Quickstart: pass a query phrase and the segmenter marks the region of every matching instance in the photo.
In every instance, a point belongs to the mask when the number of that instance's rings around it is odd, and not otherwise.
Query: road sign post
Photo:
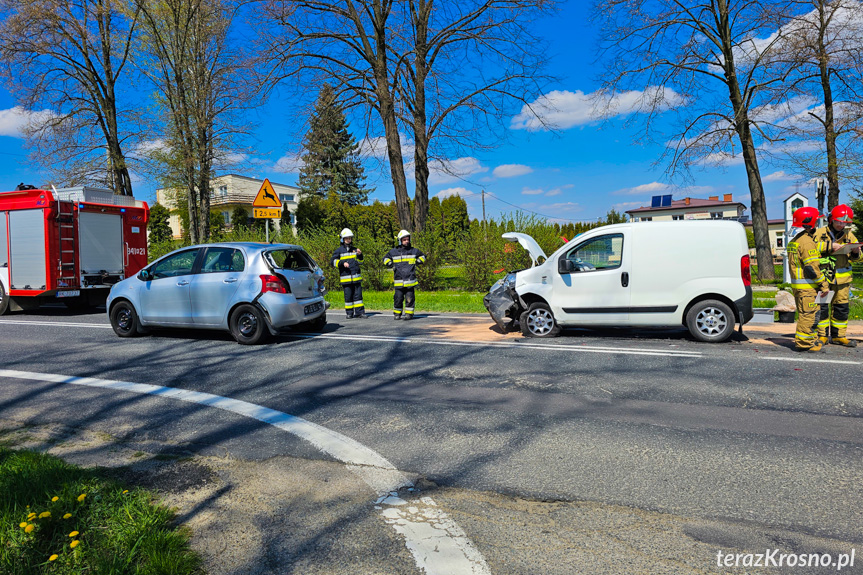
[[[269,242],[269,219],[276,219],[281,218],[282,212],[282,205],[277,196],[269,180],[265,179],[253,203],[253,217],[258,218],[265,219],[265,225],[266,241]]]

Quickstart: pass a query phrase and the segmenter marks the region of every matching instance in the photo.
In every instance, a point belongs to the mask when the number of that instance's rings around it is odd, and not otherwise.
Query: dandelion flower
[[[20,529],[21,528],[25,528],[26,527],[28,523],[27,522],[23,522],[19,524]]]
[[[125,490],[121,493],[125,494],[128,493],[128,490]]]
[[[51,515],[52,514],[48,511],[46,511],[41,513],[38,516],[40,519],[50,517]]]
[[[79,543],[79,540],[75,540],[70,543],[70,547],[73,548],[77,547]]]
[[[52,554],[49,558],[48,560],[51,561],[55,561],[58,557],[58,555],[56,554]]]
[[[70,513],[66,513],[63,517],[63,519],[67,519],[72,517],[72,514]]]
[[[79,534],[79,532],[77,531],[72,531],[69,535],[70,538],[73,538]]]
[[[54,502],[58,501],[59,499],[60,498],[56,496],[54,497],[53,497],[51,501]]]
[[[86,496],[86,493],[82,493],[82,494],[78,496],[77,500],[80,502],[83,502]]]
[[[28,524],[25,528],[25,532],[27,533],[31,533],[34,529],[34,525],[32,524]]]
[[[29,522],[30,519],[31,520],[37,516],[37,514],[32,512],[30,513],[29,513],[27,518]]]

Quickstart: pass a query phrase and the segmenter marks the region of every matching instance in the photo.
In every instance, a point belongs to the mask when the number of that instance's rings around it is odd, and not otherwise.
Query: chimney
[[[683,199],[686,206],[690,205],[690,199],[691,198],[687,197]]]
[[[710,196],[708,199],[711,201],[718,201],[718,196]]]
[[[726,194],[724,194],[723,199],[724,202],[732,202],[732,194],[730,193]]]

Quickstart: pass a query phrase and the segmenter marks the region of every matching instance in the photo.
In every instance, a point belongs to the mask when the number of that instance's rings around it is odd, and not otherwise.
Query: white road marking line
[[[61,327],[88,327],[106,329],[113,329],[110,325],[87,323],[58,322],[56,321],[40,321],[14,320],[5,319],[0,321],[0,324],[32,325],[43,325]]]
[[[863,365],[863,362],[844,360],[838,360],[822,359],[799,357],[779,357],[757,356],[761,359],[768,360],[787,361],[791,361],[811,363],[831,363],[849,365]]]
[[[696,358],[703,357],[703,353],[698,351],[676,350],[667,350],[644,348],[619,348],[607,346],[599,346],[563,345],[535,343],[497,342],[481,342],[461,340],[447,340],[431,338],[377,335],[347,334],[293,333],[287,333],[286,336],[308,339],[318,338],[327,339],[338,339],[403,343],[418,343],[438,345],[478,347],[502,347],[516,349],[522,348],[591,353],[657,356],[691,357]],[[33,321],[9,320],[0,320],[0,326],[4,323],[15,323],[19,324],[80,327],[94,327],[112,329],[108,325]]]
[[[383,520],[402,536],[418,567],[430,575],[490,575],[490,570],[481,553],[477,550],[459,525],[439,509],[430,497],[421,497],[421,504],[412,504],[406,512],[396,508],[407,503],[397,496],[400,488],[414,488],[413,483],[391,463],[375,451],[344,435],[296,416],[247,402],[207,393],[161,386],[102,379],[0,369],[0,377],[69,384],[158,396],[217,408],[261,421],[304,439],[321,451],[338,460],[374,490],[377,496],[374,507],[381,510]]]

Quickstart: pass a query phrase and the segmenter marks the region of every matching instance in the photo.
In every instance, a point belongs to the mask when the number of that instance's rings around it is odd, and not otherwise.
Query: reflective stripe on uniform
[[[417,280],[405,280],[402,285],[402,287],[413,287],[419,284]]]
[[[796,337],[802,339],[813,339],[817,337],[817,334],[814,333],[808,334],[798,331],[796,333]]]
[[[811,263],[815,261],[819,261],[819,263],[823,263],[824,264],[829,263],[829,260],[825,261],[820,258],[816,257],[810,257],[805,259],[804,258],[803,263],[806,264]]]
[[[404,281],[405,280],[394,280],[394,287],[403,287]]]
[[[426,259],[425,256],[421,256],[416,260],[420,263],[425,263]]]
[[[404,309],[404,313],[407,314],[412,314],[414,313],[414,309],[412,306],[411,308],[405,307]]]
[[[384,258],[383,262],[385,265],[392,264],[393,262],[393,260],[391,258],[387,257],[385,258]]]
[[[353,259],[357,257],[356,253],[349,253],[345,254],[341,254],[339,257],[340,260],[351,259]]]
[[[340,276],[340,283],[349,283],[361,281],[361,275],[357,274],[351,274]]]
[[[801,279],[796,279],[792,278],[790,283],[795,286],[806,286],[812,289],[817,290],[820,286],[820,282],[824,281],[823,274],[820,279],[815,280]]]

